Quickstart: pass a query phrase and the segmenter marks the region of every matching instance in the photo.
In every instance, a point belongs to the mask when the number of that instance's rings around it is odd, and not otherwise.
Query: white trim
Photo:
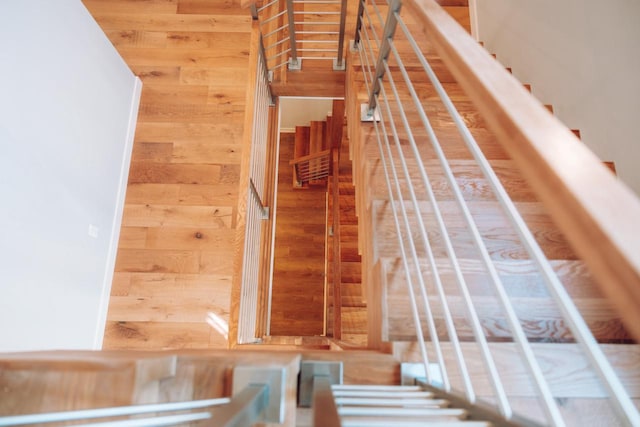
[[[279,133],[295,133],[295,128],[280,128],[279,131]]]
[[[327,97],[313,96],[309,97],[305,96],[279,96],[280,99],[294,99],[315,100],[325,100],[329,99],[336,100],[343,100],[346,98],[342,97]]]
[[[470,19],[471,35],[476,41],[480,41],[480,36],[478,19],[477,4],[478,0],[469,0],[469,13]]]
[[[113,277],[117,253],[125,199],[135,133],[142,88],[142,82],[139,78],[134,76],[134,84],[130,107],[127,135],[123,152],[118,191],[113,217],[112,230],[105,266],[105,270],[100,301],[99,305],[98,316],[93,346],[93,350],[101,350],[103,342]]]

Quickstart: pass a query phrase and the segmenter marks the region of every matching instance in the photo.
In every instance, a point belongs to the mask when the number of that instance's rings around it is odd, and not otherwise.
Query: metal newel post
[[[345,69],[344,57],[343,53],[344,45],[344,36],[346,20],[347,8],[347,0],[341,0],[341,7],[340,22],[339,35],[337,56],[335,62],[334,66],[334,70],[341,70]]]
[[[295,70],[300,69],[300,65],[298,58],[297,51],[296,38],[295,21],[293,0],[286,0],[287,14],[288,18],[289,36],[291,55],[289,66],[289,70]]]
[[[356,47],[360,41],[360,31],[362,26],[362,22],[364,11],[364,1],[366,0],[360,0],[357,13],[357,17],[356,26],[353,44],[355,48]]]
[[[368,109],[372,114],[376,106],[376,99],[380,91],[380,82],[385,73],[385,67],[384,65],[390,53],[390,46],[389,42],[394,36],[397,25],[396,13],[400,11],[402,5],[401,0],[390,0],[389,9],[385,25],[383,32],[382,41],[377,61],[373,83],[372,91],[369,98],[368,105]]]

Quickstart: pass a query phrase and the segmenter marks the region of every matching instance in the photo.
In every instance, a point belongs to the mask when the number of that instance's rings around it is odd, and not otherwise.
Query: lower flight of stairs
[[[311,121],[309,126],[296,126],[294,153],[292,163],[302,158],[309,156],[319,155],[331,148],[330,134],[326,120],[324,121]],[[306,189],[310,186],[315,186],[326,187],[329,170],[329,155],[309,161],[307,163],[293,165],[293,187],[299,189]]]

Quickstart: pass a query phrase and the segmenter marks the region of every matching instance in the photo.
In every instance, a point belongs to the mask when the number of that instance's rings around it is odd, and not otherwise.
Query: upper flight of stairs
[[[409,199],[404,176],[400,180],[403,198],[392,206],[388,196],[373,124],[359,124],[360,103],[366,100],[358,56],[352,54],[348,78],[347,114],[350,137],[359,136],[353,143],[354,171],[358,204],[360,246],[363,252],[363,277],[366,284],[369,315],[369,341],[374,347],[386,341],[415,340],[407,290],[391,209],[404,204],[407,210],[412,234],[417,237],[419,231],[413,204]],[[438,118],[432,122],[464,196],[467,201],[492,258],[496,264],[530,341],[572,343],[573,339],[558,309],[542,284],[514,231],[509,226],[478,167],[458,136],[454,126],[431,85],[424,82],[415,86],[422,101],[428,104],[428,115]],[[584,264],[579,260],[508,156],[485,126],[481,117],[427,42],[420,40],[421,45],[427,46],[427,54],[433,67],[478,143],[566,287],[598,341],[608,343],[630,342],[630,338],[617,314],[592,280]],[[485,274],[480,265],[476,251],[424,130],[416,132],[421,157],[426,165],[429,177],[463,268],[486,335],[493,342],[511,342],[512,336]],[[472,336],[458,292],[442,245],[442,237],[431,214],[424,214],[429,237],[434,247],[434,255],[444,277],[444,285],[461,340],[471,340]],[[427,283],[438,335],[448,340],[441,304],[433,285],[429,283],[430,275],[425,250],[418,246],[417,251]],[[417,195],[422,212],[430,212],[425,192]],[[408,165],[413,181],[419,174],[415,160],[408,160]],[[401,146],[407,147],[406,134],[400,129]],[[414,124],[420,123],[417,115],[409,113],[409,121]],[[407,49],[400,40],[395,42],[399,50]],[[423,330],[428,337],[426,324],[422,319]],[[402,96],[407,96],[406,89],[400,87]]]

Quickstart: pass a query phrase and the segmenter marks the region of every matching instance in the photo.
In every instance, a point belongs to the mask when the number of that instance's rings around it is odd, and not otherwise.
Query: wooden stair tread
[[[390,202],[380,151],[372,124],[359,122],[359,104],[348,103],[349,131],[358,137],[352,150],[360,238],[358,248],[363,264],[362,275],[368,300],[370,341],[375,348],[385,345],[379,337],[397,335],[407,337],[412,322],[406,296],[406,278],[402,278],[399,245],[391,207],[405,208],[409,219],[409,227],[400,238],[407,243],[409,235],[419,239],[418,218],[407,188],[410,180],[415,187],[422,218],[437,259],[448,257],[442,236],[421,181],[417,162],[413,159],[409,136],[401,126],[398,133],[399,144],[390,141],[395,157],[399,147],[405,155],[411,178],[405,178],[401,163],[396,158],[394,165],[399,176],[400,201]],[[475,221],[494,261],[498,265],[508,293],[516,300],[527,323],[526,329],[534,340],[571,340],[568,329],[558,312],[553,310],[553,304],[538,275],[532,271],[529,257],[500,210],[487,182],[459,135],[432,85],[422,78],[414,80],[418,92],[455,177],[455,184],[469,204]],[[607,342],[627,342],[629,338],[617,315],[596,287],[585,267],[578,259],[510,158],[487,129],[483,119],[453,78],[443,84],[475,139],[527,223],[567,289],[585,314],[585,318],[599,340]],[[407,120],[416,126],[413,136],[419,142],[417,146],[457,255],[461,260],[473,297],[488,306],[492,306],[492,289],[485,274],[478,271],[473,259],[478,259],[477,250],[471,240],[463,217],[458,214],[455,200],[427,133],[420,124],[420,117],[409,110]],[[483,308],[488,313],[482,324],[495,339],[511,339],[510,335],[504,333],[504,317]],[[353,64],[348,81],[353,94],[366,100],[358,56],[352,55]],[[432,278],[426,262],[426,253],[421,242],[416,240],[422,271],[426,279]],[[439,270],[444,271],[445,289],[456,293],[457,286],[452,284],[453,275],[450,266]],[[439,69],[442,64],[433,48],[426,46],[427,55]],[[466,319],[462,315],[456,322],[462,332],[470,336]],[[399,87],[399,98],[411,103],[410,93],[403,87]],[[438,312],[439,332],[443,331],[442,314]],[[398,50],[404,52],[409,47],[398,41]],[[418,77],[416,69],[408,68],[412,77]],[[538,308],[539,317],[527,304]]]
[[[607,397],[606,393],[587,364],[579,344],[532,343],[532,349],[539,359],[545,361],[545,376],[548,380],[553,396],[559,398],[588,398],[593,399]],[[631,398],[636,399],[640,396],[640,370],[637,366],[640,362],[640,346],[636,344],[600,344],[599,346],[609,360]],[[517,391],[519,396],[535,396],[536,392],[531,384],[525,384],[518,380],[520,374],[524,375],[524,367],[521,363],[516,345],[511,343],[488,343],[499,367],[512,374],[504,377],[506,390]],[[420,361],[420,351],[416,343],[393,343],[393,352],[400,361],[415,362]],[[479,380],[476,389],[478,396],[488,396],[491,392],[490,384],[485,374],[477,371],[482,369],[481,364],[470,364],[471,376]],[[453,365],[455,357],[451,343],[443,343],[442,350],[447,363]],[[472,343],[460,343],[465,354],[476,351],[477,346]],[[459,381],[459,373],[450,372],[452,381]],[[432,345],[427,343],[427,351],[433,351]]]
[[[549,294],[533,262],[512,260],[495,263],[501,278],[516,312],[529,338],[533,340],[564,342],[574,342],[570,332],[556,304]],[[583,315],[598,341],[619,343],[630,342],[630,338],[613,306],[604,299],[594,283],[589,289],[585,281],[575,280],[575,272],[585,266],[579,261],[555,261],[552,265],[562,279],[568,278],[566,288],[579,310]],[[474,260],[460,260],[466,283],[486,334],[490,340],[511,340],[511,335],[503,313],[481,262]],[[412,340],[410,332],[413,321],[409,304],[404,269],[399,259],[383,259],[385,304],[387,316],[388,340]],[[471,330],[453,271],[447,260],[436,260],[451,312],[462,340],[472,339]],[[440,298],[431,284],[432,273],[428,261],[422,260],[423,276],[431,290],[429,298],[439,333],[446,336]]]
[[[506,218],[497,202],[474,201],[467,203],[475,222],[493,259],[525,259],[530,257],[520,242],[517,232],[506,222]],[[549,259],[576,259],[576,255],[562,236],[540,203],[521,202],[515,204]],[[393,218],[391,203],[381,201],[374,201],[372,209],[376,233],[375,237],[377,252],[382,256],[393,256],[399,253],[395,222]],[[438,204],[458,257],[471,258],[477,257],[477,250],[467,229],[465,220],[461,215],[455,202],[443,202]],[[434,212],[429,202],[420,202],[419,205],[425,227],[428,231],[429,239],[438,256],[445,256],[442,236],[436,220],[430,212]],[[419,233],[419,224],[413,203],[403,202],[409,221],[412,234],[416,240],[417,249],[420,256],[424,256],[425,252],[422,242],[418,239]],[[399,202],[395,202],[396,209],[400,209]]]
[[[450,166],[455,177],[457,185],[466,200],[496,200],[490,185],[474,160],[455,159],[450,161]],[[491,160],[490,164],[511,198],[515,201],[534,201],[538,200],[511,160]],[[455,199],[442,169],[437,161],[428,161],[424,164],[431,185],[435,195],[439,200]],[[372,182],[371,193],[374,198],[388,199],[383,168],[380,159],[368,163],[368,174]],[[416,196],[421,200],[426,200],[427,196],[417,163],[412,159],[407,159],[407,165],[412,177],[411,181],[416,191]],[[407,189],[407,181],[403,173],[399,175],[399,182],[405,198],[409,198],[409,193]]]

